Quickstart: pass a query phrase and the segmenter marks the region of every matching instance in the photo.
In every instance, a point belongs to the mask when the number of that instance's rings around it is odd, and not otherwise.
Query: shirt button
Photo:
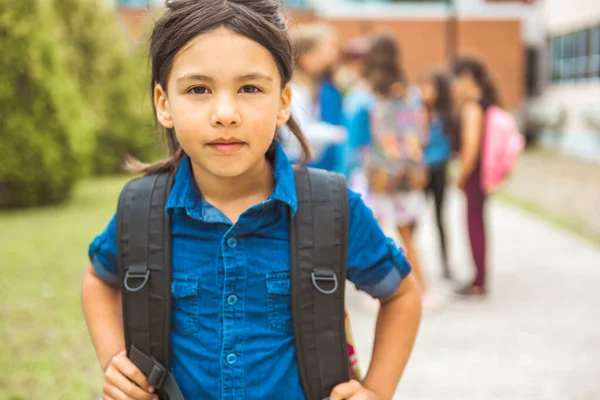
[[[237,239],[232,237],[227,240],[227,246],[230,248],[235,248],[237,245]]]
[[[227,363],[231,365],[235,364],[237,360],[237,356],[234,354],[228,354],[226,358]]]
[[[227,299],[227,303],[232,306],[236,304],[237,304],[238,300],[237,296],[233,295],[229,295]]]

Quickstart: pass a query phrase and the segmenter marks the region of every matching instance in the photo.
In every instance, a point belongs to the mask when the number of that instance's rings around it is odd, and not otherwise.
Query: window
[[[550,59],[551,67],[551,81],[555,83],[560,82],[561,78],[561,71],[562,49],[562,45],[563,37],[555,37],[551,39]]]
[[[590,67],[589,76],[591,78],[600,78],[600,27],[596,27],[590,30],[590,46],[589,69]]]
[[[575,76],[575,60],[576,62],[575,53],[575,34],[570,34],[563,37],[562,56],[562,60],[560,61],[561,67],[561,76],[562,80],[572,80]]]
[[[589,60],[588,53],[589,55],[588,41],[589,29],[584,31],[580,31],[575,34],[576,57],[575,68],[575,79],[584,79],[588,77],[589,69]]]
[[[551,82],[556,83],[570,81],[580,81],[589,78],[600,78],[600,26],[551,38],[549,43],[550,51],[550,78]]]

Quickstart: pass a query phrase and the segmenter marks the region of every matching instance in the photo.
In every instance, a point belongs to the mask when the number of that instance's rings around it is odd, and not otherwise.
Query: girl
[[[345,130],[339,125],[323,121],[322,116],[322,109],[320,104],[322,84],[322,78],[337,60],[337,40],[335,40],[335,34],[328,25],[315,23],[300,25],[292,34],[292,46],[295,59],[295,67],[292,85],[293,94],[292,111],[298,122],[300,128],[306,132],[308,142],[314,151],[314,162],[310,166],[332,170],[335,164],[335,145],[343,142],[346,138]],[[286,151],[292,159],[298,159],[301,147],[289,129],[283,128],[281,132]]]
[[[152,97],[157,121],[164,128],[169,149],[169,158],[141,167],[140,172],[174,171],[176,177],[164,211],[171,215],[173,284],[172,288],[171,371],[186,399],[304,399],[295,357],[293,332],[287,331],[285,321],[291,321],[291,310],[287,296],[270,297],[266,287],[273,278],[289,287],[289,213],[298,206],[291,164],[275,137],[275,128],[287,125],[309,157],[306,140],[290,114],[292,53],[279,0],[181,0],[168,2],[166,11],[154,27],[150,43]],[[406,364],[416,336],[420,315],[419,289],[401,252],[383,234],[369,210],[355,193],[350,192],[349,216],[348,277],[358,287],[381,300],[373,359],[364,381],[342,383],[331,392],[331,400],[351,398],[391,399]],[[116,259],[117,251],[115,217],[89,247],[90,265],[85,274],[82,290],[83,309],[104,375],[103,399],[156,399],[145,377],[125,355]],[[268,308],[276,300],[276,312]],[[268,323],[276,318],[281,324]]]
[[[368,39],[363,37],[351,40],[345,47],[343,51],[343,73],[348,88],[343,104],[343,117],[348,136],[345,152],[345,165],[344,174],[353,182],[360,182],[362,177],[361,155],[369,145],[370,139],[369,112],[376,99],[370,86],[365,77],[365,58],[369,52],[370,43]],[[356,187],[361,186],[356,183]]]
[[[425,170],[423,164],[422,144],[424,140],[425,127],[425,116],[418,88],[408,85],[398,62],[399,52],[394,38],[386,35],[379,35],[373,40],[369,53],[366,58],[366,77],[377,97],[370,111],[370,126],[372,141],[371,149],[368,154],[367,173],[372,194],[370,201],[379,220],[394,222],[407,252],[407,256],[415,272],[422,289],[427,293],[425,279],[421,270],[414,240],[414,230],[417,219],[425,204],[425,200],[422,190],[425,184]]]
[[[442,256],[442,269],[443,277],[450,280],[452,276],[448,261],[446,238],[443,220],[443,208],[447,177],[447,163],[450,156],[450,146],[449,137],[452,127],[452,106],[449,82],[445,75],[439,72],[433,72],[422,84],[422,90],[429,128],[429,142],[424,151],[424,159],[429,168],[430,178],[425,191],[428,196],[433,195],[435,204],[436,218]]]
[[[340,42],[339,33],[331,26],[325,24],[324,29],[325,36],[322,40],[328,41],[328,47],[332,49],[329,58],[329,64],[323,75],[320,78],[320,82],[318,90],[318,106],[320,114],[319,117],[321,121],[338,126],[342,125],[342,105],[343,97],[336,81],[336,76],[338,72],[339,64]],[[328,146],[325,150],[321,162],[313,167],[315,167],[337,172],[342,173],[344,169],[344,153],[345,143],[339,144],[340,143]]]
[[[460,166],[458,185],[465,193],[467,202],[468,229],[473,259],[475,266],[475,277],[473,281],[464,287],[457,290],[458,294],[468,296],[480,296],[486,294],[486,241],[484,221],[484,206],[486,197],[482,187],[480,178],[481,168],[481,146],[483,134],[483,123],[486,110],[489,106],[498,104],[496,89],[486,69],[480,61],[472,58],[463,58],[456,61],[453,67],[453,89],[457,107],[458,123],[453,135],[452,146],[457,155]]]

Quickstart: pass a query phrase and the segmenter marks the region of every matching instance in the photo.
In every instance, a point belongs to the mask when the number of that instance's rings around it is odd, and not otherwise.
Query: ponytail
[[[291,115],[287,123],[287,126],[297,139],[300,144],[302,151],[303,155],[301,160],[303,164],[309,163],[312,158],[312,152],[309,145],[308,141],[304,135],[300,127],[293,117]]]

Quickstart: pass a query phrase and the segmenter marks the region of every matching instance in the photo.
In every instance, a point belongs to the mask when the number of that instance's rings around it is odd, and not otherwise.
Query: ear
[[[277,116],[276,125],[278,128],[286,124],[290,118],[291,112],[292,90],[291,86],[288,82],[281,91],[280,104],[280,108]]]
[[[157,119],[162,126],[168,129],[174,127],[173,121],[171,116],[169,104],[167,96],[161,85],[157,84],[154,89],[154,103],[156,111],[156,115]]]

